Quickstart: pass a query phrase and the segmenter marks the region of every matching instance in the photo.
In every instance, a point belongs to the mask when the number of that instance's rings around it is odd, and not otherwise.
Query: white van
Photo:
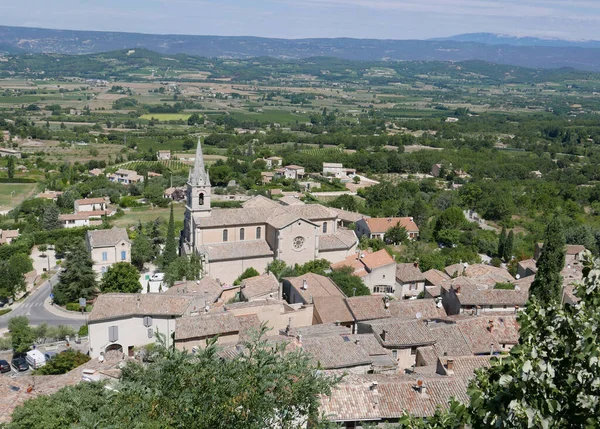
[[[46,359],[43,353],[42,353],[38,350],[32,350],[26,353],[26,360],[30,367],[34,369],[38,369],[46,364]]]

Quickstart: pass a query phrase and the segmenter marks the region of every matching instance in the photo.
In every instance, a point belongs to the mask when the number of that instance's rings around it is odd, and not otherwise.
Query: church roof
[[[339,229],[336,233],[332,234],[324,235],[319,236],[319,251],[329,251],[334,250],[347,249],[351,248],[356,244],[358,240],[353,230],[345,230]]]
[[[210,261],[230,260],[243,259],[255,257],[273,257],[274,253],[266,241],[260,240],[255,240],[253,241],[244,241],[230,242],[214,244],[210,244],[199,246],[199,252],[203,254],[207,254]]]
[[[193,169],[190,170],[188,181],[192,186],[210,186],[210,182],[208,173],[205,167],[200,139],[198,139],[198,143],[196,153],[194,165]]]

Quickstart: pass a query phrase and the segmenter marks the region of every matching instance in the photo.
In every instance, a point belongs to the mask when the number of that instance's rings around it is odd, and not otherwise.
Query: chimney
[[[426,388],[422,379],[418,379],[417,382],[417,389],[419,393],[421,396],[425,396],[427,392],[427,388]]]
[[[383,330],[380,336],[381,336],[382,341],[386,342],[384,341],[386,341],[386,337],[387,331],[385,330]]]
[[[307,280],[305,278],[303,281],[303,284],[301,288],[304,290],[307,290],[308,286]]]
[[[474,313],[478,316],[480,315],[481,311],[481,306],[477,305],[476,308],[476,312]]]
[[[455,292],[457,295],[460,294],[461,288],[460,286],[456,286],[455,291]]]
[[[376,392],[377,392],[378,387],[378,383],[377,381],[373,381],[370,387],[370,390]]]
[[[493,332],[494,326],[494,322],[493,320],[489,320],[488,323],[488,330],[491,334]]]
[[[448,359],[447,362],[447,373],[449,374],[454,373],[454,360],[452,359]]]
[[[356,339],[355,342],[356,345],[360,345],[360,339]]]
[[[490,346],[490,355],[493,355],[494,351],[494,343],[491,343]]]
[[[289,334],[291,330],[292,324],[292,319],[290,316],[288,320],[288,325],[286,327],[286,335],[290,335]]]
[[[418,261],[415,261],[413,264],[415,268],[419,268],[419,264]]]
[[[340,326],[340,321],[338,320],[335,321],[335,326]]]
[[[515,314],[518,313],[519,307],[518,305],[515,305]]]
[[[302,345],[302,336],[300,333],[297,337],[298,344],[301,345]]]

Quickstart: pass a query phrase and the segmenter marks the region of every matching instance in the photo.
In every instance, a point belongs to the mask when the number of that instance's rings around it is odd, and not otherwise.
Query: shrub
[[[86,325],[82,325],[79,329],[78,334],[80,337],[89,335],[88,334],[88,326]]]
[[[9,309],[4,309],[0,310],[0,316],[4,315],[10,312],[11,312],[12,309],[8,308]]]
[[[81,307],[80,307],[79,303],[67,303],[66,306],[66,310],[71,311],[81,311]]]
[[[45,365],[34,372],[37,375],[53,375],[64,374],[81,365],[89,361],[90,357],[78,351],[71,350],[67,350],[59,354],[49,361]]]
[[[497,268],[501,266],[502,262],[502,260],[501,259],[497,257],[493,257],[490,262],[492,266],[497,267]]]

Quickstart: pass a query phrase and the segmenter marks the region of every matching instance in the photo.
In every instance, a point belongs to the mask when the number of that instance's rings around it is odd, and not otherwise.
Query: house
[[[265,184],[271,183],[274,177],[275,173],[267,171],[263,172],[261,172],[261,181],[264,185]]]
[[[375,238],[383,240],[386,232],[391,228],[398,225],[405,228],[409,239],[414,240],[418,238],[419,234],[419,230],[412,217],[402,217],[398,218],[371,218],[361,219],[356,222],[356,233],[359,238],[365,236],[372,239]]]
[[[313,324],[334,324],[342,326],[351,327],[354,325],[354,318],[347,305],[345,297],[342,295],[332,295],[330,296],[325,296],[313,297],[313,303],[314,307],[313,316]]]
[[[92,259],[94,263],[93,268],[97,275],[101,275],[113,264],[119,262],[131,262],[131,242],[128,237],[127,232],[124,228],[113,227],[112,229],[102,230],[87,231],[86,238],[86,243]]]
[[[345,260],[332,264],[331,268],[335,270],[345,267],[352,267],[354,275],[360,277],[363,282],[369,289],[371,293],[394,294],[396,282],[395,277],[396,265],[394,260],[384,248],[376,252],[360,251],[347,257]]]
[[[205,348],[210,340],[217,336],[217,343],[221,345],[230,344],[236,344],[239,340],[240,329],[241,327],[238,318],[229,312],[216,312],[189,316],[178,319],[176,323],[174,339],[175,347],[180,350],[184,350],[193,351],[197,348]]]
[[[525,306],[529,298],[529,288],[533,280],[532,276],[510,282],[499,282],[490,277],[474,278],[460,276],[442,284],[441,295],[443,305],[449,315],[468,313],[477,314],[488,312],[495,312],[514,313]],[[512,285],[512,288],[497,288],[498,283],[505,285]]]
[[[285,206],[298,205],[304,205],[305,203],[301,200],[298,198],[294,196],[284,196],[276,201],[278,202],[278,203]]]
[[[63,194],[63,192],[59,191],[55,191],[45,190],[45,191],[36,195],[36,198],[39,198],[51,200],[55,202],[56,202],[59,196]]]
[[[344,293],[338,287],[330,278],[314,273],[307,273],[297,277],[289,277],[283,279],[283,293],[288,303],[293,304],[299,303],[304,304],[312,304],[314,299],[318,297],[345,297]]]
[[[20,235],[18,230],[6,230],[0,229],[0,245],[5,244],[9,244],[16,238]]]
[[[5,142],[9,142],[11,137],[10,131],[6,130],[3,130],[2,133],[2,140]]]
[[[323,163],[322,175],[328,177],[333,177],[341,179],[345,179],[352,178],[356,174],[356,170],[352,169],[344,168],[342,163]]]
[[[330,210],[337,215],[338,221],[340,225],[346,227],[350,227],[350,225],[355,225],[359,220],[364,219],[370,218],[370,216],[361,214],[362,213],[347,211],[347,210],[330,207]]]
[[[452,279],[449,275],[442,271],[435,269],[431,269],[423,273],[426,280],[425,283],[425,298],[435,298],[441,296],[441,285],[443,282]]]
[[[219,279],[226,283],[231,283],[250,266],[261,272],[265,272],[267,265],[275,259],[283,260],[287,265],[303,264],[316,259],[326,259],[332,263],[340,261],[354,253],[357,246],[357,238],[353,231],[339,227],[336,215],[327,208],[319,204],[291,205],[287,207],[263,196],[255,196],[244,202],[242,208],[220,209],[213,210],[211,206],[212,190],[209,177],[202,158],[202,149],[199,143],[194,167],[190,171],[186,191],[186,205],[180,252],[184,255],[197,254],[202,259],[205,275]]]
[[[259,276],[244,279],[241,283],[240,290],[241,298],[245,301],[249,301],[262,300],[268,298],[280,299],[280,292],[279,294],[280,286],[278,279],[271,273],[267,273]]]
[[[198,302],[200,298],[195,298],[188,296],[175,296],[163,294],[130,294],[111,293],[99,295],[88,318],[90,353],[90,357],[95,358],[113,350],[120,351],[129,356],[133,356],[135,348],[155,342],[157,334],[161,334],[166,342],[165,346],[171,347],[173,343],[172,336],[175,332],[177,318],[187,315],[198,313],[200,306]]]
[[[123,185],[127,185],[140,182],[143,182],[144,178],[143,176],[139,175],[136,171],[132,170],[123,169],[119,169],[114,173],[109,175],[108,177],[110,181],[123,184]]]
[[[298,180],[304,178],[305,174],[305,168],[301,166],[293,165],[288,165],[283,168],[283,176],[288,179],[294,180]]]
[[[21,158],[21,153],[20,151],[6,148],[0,148],[0,157],[10,157]]]
[[[442,172],[443,168],[442,164],[434,164],[431,169],[431,175],[434,177],[440,177],[440,176]]]
[[[282,158],[277,156],[272,156],[265,159],[264,160],[266,164],[266,167],[269,169],[280,167],[282,166]]]
[[[200,280],[192,281],[180,281],[176,282],[170,287],[165,289],[164,294],[168,295],[187,296],[198,296],[201,298],[199,302],[204,310],[212,308],[213,304],[220,300],[223,301],[233,298],[239,289],[238,287],[228,287],[209,277],[205,277]],[[230,293],[231,289],[234,291]]]
[[[97,177],[102,176],[104,175],[103,170],[98,168],[96,168],[88,171],[88,174],[93,177]]]
[[[358,333],[372,333],[381,345],[381,346],[391,351],[392,356],[397,363],[400,370],[408,369],[416,365],[417,348],[427,346],[433,345],[436,341],[423,321],[419,320],[406,320],[391,318],[377,320],[358,323]]]
[[[522,278],[535,275],[537,272],[537,264],[536,260],[532,259],[526,259],[528,260],[519,261],[517,265],[517,273],[520,278]]]
[[[170,160],[171,158],[171,151],[169,150],[158,150],[156,156],[157,154],[157,159],[160,161],[166,160]]]
[[[179,187],[170,187],[165,190],[163,194],[163,198],[170,199],[174,201],[183,201],[185,198],[185,188]]]
[[[59,220],[64,228],[86,227],[90,226],[101,225],[103,221],[102,222],[102,217],[106,215],[108,211],[94,211],[92,212],[83,212],[71,214],[63,214],[59,215]]]
[[[291,326],[296,327],[312,326],[314,314],[312,305],[291,305],[282,300],[267,298],[268,299],[245,302],[226,303],[221,307],[213,311],[219,311],[223,310],[236,316],[249,316],[254,315],[260,323],[265,325],[276,333],[284,330]]]
[[[107,199],[103,197],[101,198],[91,198],[75,200],[74,205],[74,209],[75,213],[87,212],[106,211],[108,206]]]
[[[418,263],[400,263],[396,264],[396,286],[395,295],[401,298],[404,298],[417,296],[424,292],[426,278],[420,270]]]

